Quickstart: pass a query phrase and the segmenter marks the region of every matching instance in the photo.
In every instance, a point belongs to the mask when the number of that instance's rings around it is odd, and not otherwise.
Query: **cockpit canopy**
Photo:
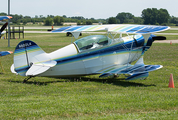
[[[104,35],[93,35],[89,36],[79,39],[74,42],[77,47],[78,47],[79,51],[87,50],[96,48],[105,46],[111,43],[112,40],[108,37]]]

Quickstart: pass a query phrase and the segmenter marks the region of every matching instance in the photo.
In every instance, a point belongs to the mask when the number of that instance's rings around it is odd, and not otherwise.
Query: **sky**
[[[124,12],[128,12],[133,14],[133,15],[137,17],[141,17],[141,14],[144,9],[150,8],[154,8],[161,9],[159,8],[167,9],[170,15],[173,16],[178,17],[178,0],[10,0],[10,14],[16,14],[20,15],[27,16],[35,17],[35,15],[40,16],[38,15],[42,15],[46,17],[48,15],[52,15],[56,16],[57,15],[61,16],[65,15],[68,17],[78,16],[82,16],[85,18],[106,19],[110,17],[116,17],[118,13]],[[8,0],[1,0],[0,3],[0,13],[3,12],[8,13]]]

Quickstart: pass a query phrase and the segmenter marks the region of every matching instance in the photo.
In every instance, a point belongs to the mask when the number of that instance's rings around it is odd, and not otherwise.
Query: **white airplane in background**
[[[162,65],[145,65],[143,61],[143,55],[146,50],[150,48],[154,40],[165,40],[166,38],[162,36],[156,36],[151,33],[163,31],[170,28],[166,26],[137,25],[133,25],[115,24],[113,25],[93,25],[75,26],[63,27],[56,30],[52,31],[52,33],[60,32],[62,33],[71,32],[74,37],[77,38],[81,32],[86,31],[90,32],[91,31],[107,30],[108,34],[106,35],[93,35],[81,38],[70,44],[53,52],[49,53],[44,52],[37,44],[29,40],[25,40],[20,42],[15,49],[14,54],[14,63],[11,67],[12,73],[18,74],[22,76],[27,76],[24,80],[25,83],[29,78],[37,76],[56,77],[62,77],[79,76],[99,74],[101,75],[98,77],[113,77],[117,75],[123,74],[127,76],[126,80],[144,79],[148,76],[150,71],[154,71],[163,67]],[[136,35],[129,35],[125,37],[121,37],[123,33],[130,33]],[[120,33],[120,37],[115,39],[116,33]],[[132,62],[137,61],[134,65],[131,65]],[[115,35],[110,34],[115,32]]]

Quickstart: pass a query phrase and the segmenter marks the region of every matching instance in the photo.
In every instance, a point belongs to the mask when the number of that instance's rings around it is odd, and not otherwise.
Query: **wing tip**
[[[6,16],[10,19],[12,19],[12,16]]]

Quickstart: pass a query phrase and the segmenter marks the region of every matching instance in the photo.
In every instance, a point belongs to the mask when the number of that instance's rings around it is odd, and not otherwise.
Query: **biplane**
[[[112,24],[114,25],[93,25],[73,26],[63,27],[52,31],[52,33],[65,33],[70,32],[77,40],[66,46],[50,53],[45,52],[34,42],[30,40],[25,40],[20,42],[15,49],[14,54],[14,63],[11,67],[11,72],[23,76],[27,76],[24,82],[28,80],[29,78],[37,76],[54,77],[61,77],[80,76],[100,74],[99,77],[114,77],[123,74],[127,76],[125,80],[143,79],[148,78],[149,72],[160,69],[164,66],[160,65],[145,65],[143,59],[144,54],[150,47],[155,40],[164,40],[167,38],[163,36],[156,36],[151,33],[153,33],[167,30],[170,27],[165,26],[139,25]],[[101,30],[106,30],[108,34],[104,35],[91,35],[78,39],[77,39],[81,32],[86,32],[99,31]],[[124,32],[127,36],[123,37]],[[135,64],[131,64],[135,61]]]

